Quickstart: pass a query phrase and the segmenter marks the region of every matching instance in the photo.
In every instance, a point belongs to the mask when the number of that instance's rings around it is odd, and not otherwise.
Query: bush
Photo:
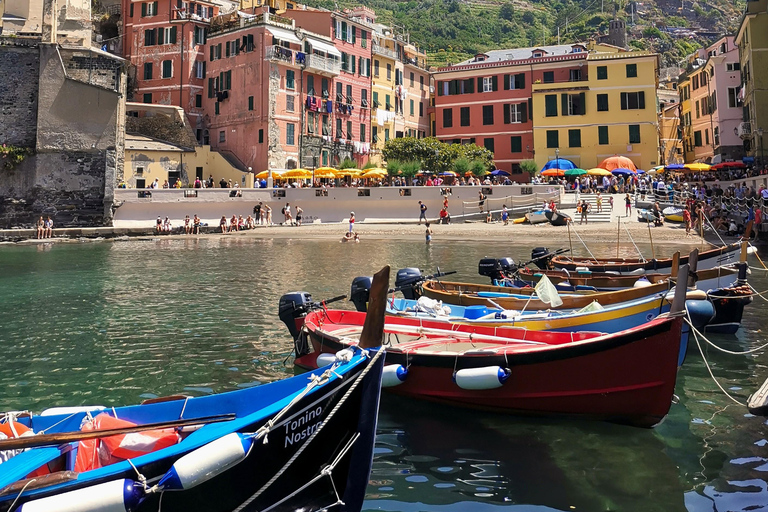
[[[2,144],[0,147],[0,168],[10,170],[23,161],[27,156],[32,154],[32,149],[24,147]]]
[[[470,170],[470,162],[466,158],[462,157],[454,161],[453,166],[453,171],[457,173],[458,175],[463,176]]]
[[[487,164],[480,160],[473,160],[470,164],[470,170],[475,177],[481,177],[487,174],[488,168]]]
[[[352,169],[357,167],[357,163],[353,160],[347,157],[340,163],[338,168],[341,169]]]

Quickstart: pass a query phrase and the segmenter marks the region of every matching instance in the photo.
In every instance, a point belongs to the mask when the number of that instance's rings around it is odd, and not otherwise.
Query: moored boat
[[[680,223],[683,222],[683,209],[678,207],[670,206],[662,210],[662,214],[666,221],[672,222],[676,222]]]
[[[387,317],[385,327],[386,363],[384,381],[387,390],[402,395],[460,406],[509,413],[564,415],[606,420],[647,427],[657,424],[668,413],[674,389],[683,318],[678,316],[655,319],[638,327],[609,334],[588,332],[560,333],[505,327],[454,325],[447,329],[442,322],[418,318]],[[365,317],[361,312],[317,309],[306,315],[296,364],[312,368],[328,354],[354,345]]]
[[[654,222],[656,218],[652,211],[647,209],[637,209],[638,219],[639,222]]]
[[[79,408],[34,415],[27,413],[6,413],[5,422],[13,422],[15,429],[46,433],[0,441],[4,459],[0,472],[0,510],[22,512],[127,510],[138,512],[159,510],[162,496],[162,511],[215,511],[285,509],[361,510],[371,465],[383,359],[377,352],[352,351],[328,367],[303,375],[255,387],[215,395],[164,401],[97,411]]]
[[[548,210],[539,210],[535,211],[528,212],[525,216],[526,220],[531,224],[537,224],[549,222],[549,220],[546,215]]]
[[[550,210],[546,210],[545,215],[552,225],[557,226],[565,226],[571,221],[571,217],[560,212]]]

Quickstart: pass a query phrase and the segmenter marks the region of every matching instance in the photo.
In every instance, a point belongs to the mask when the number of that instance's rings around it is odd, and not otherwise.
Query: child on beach
[[[501,217],[504,225],[508,225],[508,215],[509,217],[508,211],[506,205],[503,205],[503,207]]]
[[[629,193],[628,192],[625,196],[625,214],[626,216],[630,216],[632,212],[631,211],[631,198]]]
[[[430,223],[428,222],[425,224],[426,228],[426,234],[425,232],[426,238],[426,244],[430,244],[432,240],[432,231],[430,227]]]

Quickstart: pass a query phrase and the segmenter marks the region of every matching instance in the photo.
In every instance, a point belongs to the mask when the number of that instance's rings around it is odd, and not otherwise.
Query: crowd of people
[[[274,226],[271,206],[260,202],[253,207],[253,215],[233,215],[229,218],[223,214],[219,222],[219,232],[228,233],[254,229],[258,226]],[[301,226],[303,221],[303,209],[297,205],[292,208],[290,203],[286,203],[281,212],[284,218],[282,225],[295,226]],[[188,214],[183,221],[183,225],[178,227],[180,233],[189,234],[200,234],[202,228],[207,226],[196,213],[192,219]],[[169,234],[173,232],[174,228],[169,217],[164,218],[157,216],[155,231],[158,235],[164,233]]]

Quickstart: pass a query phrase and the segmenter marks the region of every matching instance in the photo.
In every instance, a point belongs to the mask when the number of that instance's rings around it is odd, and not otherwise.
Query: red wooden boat
[[[445,328],[445,323],[403,317],[386,317],[384,344],[387,351],[384,384],[393,393],[444,403],[499,412],[545,415],[563,415],[605,420],[646,427],[659,423],[669,411],[676,380],[678,354],[683,320],[680,316],[661,317],[635,328],[609,334],[590,332],[566,333],[460,325]],[[316,309],[305,317],[302,333],[296,341],[297,353],[296,365],[314,369],[320,360],[357,343],[365,318],[365,313],[349,311]]]

